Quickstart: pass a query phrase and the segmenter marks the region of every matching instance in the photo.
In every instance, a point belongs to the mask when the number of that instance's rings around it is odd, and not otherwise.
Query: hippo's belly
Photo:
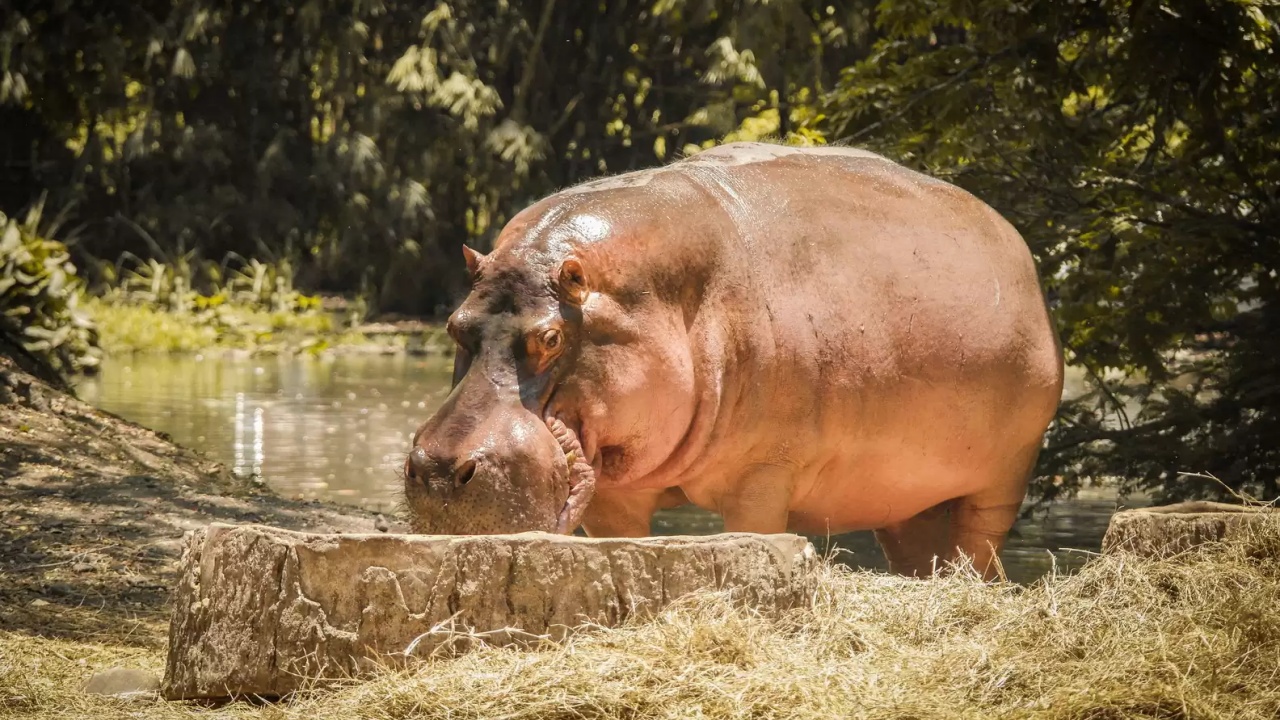
[[[972,378],[937,384],[901,378],[892,386],[879,385],[846,395],[835,393],[814,401],[822,407],[818,422],[796,421],[797,441],[788,445],[797,485],[791,509],[793,528],[806,532],[844,532],[877,528],[903,521],[943,502],[975,493],[1002,475],[1006,461],[1028,434],[1009,431],[1021,425],[1017,417],[1008,413],[1008,402],[999,385]]]

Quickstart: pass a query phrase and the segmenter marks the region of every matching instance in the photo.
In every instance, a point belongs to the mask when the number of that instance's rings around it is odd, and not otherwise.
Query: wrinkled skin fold
[[[568,469],[568,496],[558,516],[554,532],[568,535],[581,525],[585,511],[595,492],[596,479],[594,470],[586,460],[584,452],[576,434],[557,418],[551,418],[546,421],[549,428],[565,456]]]

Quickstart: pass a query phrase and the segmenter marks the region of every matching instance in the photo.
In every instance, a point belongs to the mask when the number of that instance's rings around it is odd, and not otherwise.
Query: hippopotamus
[[[867,151],[849,147],[732,142],[659,166],[595,180],[557,192],[522,210],[503,227],[488,255],[463,247],[471,288],[446,325],[456,347],[451,394],[415,434],[404,468],[405,502],[416,533],[481,534],[537,531],[619,537],[648,536],[655,511],[690,503],[721,515],[725,532],[831,534],[873,529],[892,572],[926,577],[964,557],[988,578],[1019,509],[1063,388],[1063,356],[1030,250],[1014,227],[971,193]]]

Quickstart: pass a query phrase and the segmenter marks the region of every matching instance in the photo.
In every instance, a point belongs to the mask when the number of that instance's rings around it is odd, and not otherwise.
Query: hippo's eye
[[[546,351],[551,352],[558,351],[563,341],[562,333],[556,329],[549,329],[542,336],[542,344]]]
[[[563,332],[557,328],[552,328],[539,331],[534,331],[526,335],[525,344],[527,354],[534,366],[535,372],[543,372],[560,356],[565,343]]]

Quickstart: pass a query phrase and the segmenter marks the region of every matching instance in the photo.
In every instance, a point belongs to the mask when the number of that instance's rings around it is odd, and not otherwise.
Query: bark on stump
[[[633,617],[650,615],[682,596],[702,590],[721,590],[767,614],[809,604],[820,562],[811,544],[796,535],[725,534],[701,537],[659,537],[639,539],[591,539],[535,533],[499,536],[331,535],[294,532],[266,526],[215,524],[187,536],[176,593],[162,693],[168,699],[221,698],[251,695],[277,697],[324,680],[355,676],[376,664],[395,665],[432,653],[464,650],[479,636],[488,644],[510,645],[561,639],[574,627],[589,623],[611,626]]]
[[[1197,501],[1121,511],[1112,516],[1102,543],[1102,553],[1126,552],[1153,558],[1168,557],[1207,543],[1245,539],[1264,523],[1280,524],[1280,513],[1270,508],[1251,507],[1210,502]]]

